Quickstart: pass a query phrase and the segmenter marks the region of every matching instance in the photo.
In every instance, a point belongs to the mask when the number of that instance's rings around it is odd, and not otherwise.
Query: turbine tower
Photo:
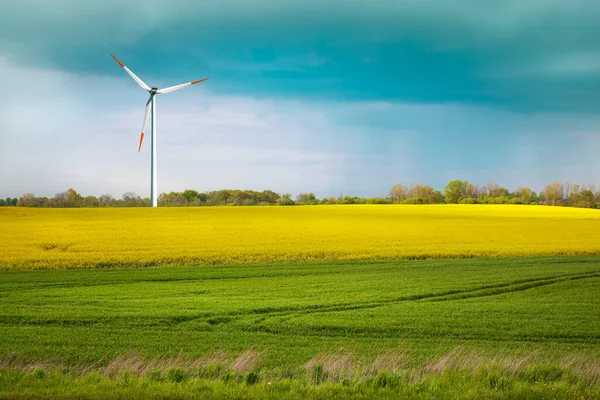
[[[152,207],[157,207],[158,194],[157,185],[157,180],[156,157],[157,152],[156,139],[156,95],[169,93],[183,88],[187,86],[193,85],[206,80],[210,78],[202,79],[162,89],[155,87],[150,88],[138,77],[130,70],[115,56],[112,53],[111,55],[115,60],[133,79],[139,86],[150,93],[150,96],[146,104],[144,118],[138,148],[138,152],[140,152],[147,124],[150,108],[152,112],[151,149],[151,203]]]

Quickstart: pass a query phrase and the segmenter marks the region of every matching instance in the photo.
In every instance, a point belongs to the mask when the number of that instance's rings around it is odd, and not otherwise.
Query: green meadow
[[[112,397],[171,398],[396,398],[400,397],[431,398],[600,398],[600,259],[596,257],[534,257],[376,262],[348,262],[292,264],[77,270],[0,271],[0,398],[105,398],[109,392]]]

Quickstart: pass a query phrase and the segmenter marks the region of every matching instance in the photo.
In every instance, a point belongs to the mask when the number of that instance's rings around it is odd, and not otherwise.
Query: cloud
[[[387,100],[347,100],[218,93],[211,81],[157,99],[159,192],[191,188],[202,191],[225,188],[270,189],[279,192],[313,192],[320,197],[335,195],[384,196],[393,184],[420,181],[442,189],[451,178],[485,182],[492,180],[513,189],[520,185],[531,186],[537,190],[555,179],[567,179],[584,183],[599,183],[600,161],[595,151],[600,145],[600,117],[593,114],[523,113],[481,105],[466,105],[459,102],[418,103]],[[149,191],[149,139],[147,135],[142,153],[136,151],[146,95],[116,64],[118,75],[110,76],[93,71],[87,72],[63,70],[57,67],[38,67],[16,62],[10,57],[0,57],[0,85],[4,91],[0,101],[0,180],[1,196],[19,196],[26,192],[48,197],[72,187],[86,195],[119,194],[132,190],[145,197]],[[138,74],[149,83],[153,76]],[[169,84],[180,83],[169,76]]]
[[[335,100],[391,101],[395,102],[480,104],[522,112],[542,112],[597,113],[600,109],[600,84],[596,50],[600,34],[600,3],[593,0],[564,1],[550,0],[484,2],[472,0],[454,2],[371,0],[349,0],[342,4],[315,0],[276,2],[264,0],[249,2],[240,0],[195,2],[190,0],[127,2],[112,0],[91,3],[69,0],[56,4],[43,1],[27,0],[0,6],[0,50],[17,62],[72,71],[114,76],[118,74],[108,57],[108,52],[116,52],[139,73],[149,77],[160,75],[173,81],[197,79],[198,72],[211,76],[214,94]]]
[[[312,191],[324,195],[346,190],[367,194],[369,190],[380,191],[388,185],[372,181],[379,171],[364,174],[373,164],[373,155],[363,154],[352,142],[343,140],[350,136],[359,137],[362,133],[333,122],[327,110],[341,105],[327,103],[312,105],[292,100],[285,101],[234,96],[220,96],[209,93],[206,87],[194,88],[161,97],[157,101],[158,117],[157,121],[159,186],[160,191],[182,190],[189,187],[201,190],[232,188],[273,189],[282,192]],[[129,78],[124,75],[118,79],[17,66],[0,58],[0,82],[6,94],[0,101],[0,116],[4,129],[0,135],[1,165],[0,186],[13,197],[28,191],[48,197],[71,186],[84,193],[97,195],[107,192],[117,195],[130,190],[143,195],[148,191],[149,171],[149,136],[147,134],[142,154],[135,153],[146,95],[136,87],[126,84]],[[407,155],[401,163],[410,163]],[[357,170],[363,177],[352,174]]]
[[[515,67],[511,69],[506,68],[497,72],[500,77],[512,77],[534,79],[548,77],[558,78],[563,77],[569,78],[588,75],[592,77],[597,77],[600,73],[600,52],[592,51],[584,51],[557,55],[553,55],[547,58],[537,60],[528,66]]]

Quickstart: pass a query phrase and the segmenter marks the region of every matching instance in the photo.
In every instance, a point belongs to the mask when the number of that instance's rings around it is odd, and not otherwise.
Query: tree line
[[[600,208],[600,189],[593,185],[584,185],[567,182],[563,183],[556,181],[548,185],[538,194],[529,187],[519,187],[513,192],[493,182],[484,185],[458,180],[453,180],[446,185],[443,194],[430,186],[414,183],[407,187],[401,184],[394,185],[390,191],[389,198],[393,203],[414,204],[518,204],[564,206],[591,208]]]
[[[188,189],[181,192],[160,193],[158,201],[159,206],[223,206],[282,205],[357,204],[522,204],[600,208],[600,190],[593,185],[588,185],[554,182],[546,186],[539,194],[527,187],[519,187],[513,192],[493,182],[484,185],[454,179],[446,185],[443,193],[429,185],[425,185],[417,182],[409,185],[397,184],[392,187],[387,197],[368,197],[343,196],[318,199],[313,193],[300,193],[295,198],[289,193],[280,194],[270,190],[259,191],[228,189],[204,192]],[[98,196],[83,196],[70,187],[67,191],[58,193],[53,197],[37,197],[29,192],[18,198],[0,199],[0,206],[60,208],[83,207],[150,207],[150,198],[143,198],[132,192],[125,192],[119,200],[108,194]]]
[[[12,198],[0,199],[0,206],[34,207],[53,208],[75,208],[84,207],[88,208],[99,207],[138,207],[149,206],[150,202],[148,198],[144,199],[132,192],[127,192],[123,194],[121,199],[117,199],[109,194],[105,194],[98,197],[94,196],[90,196],[84,197],[71,187],[68,190],[58,193],[53,197],[37,197],[32,193],[27,193],[19,198]]]

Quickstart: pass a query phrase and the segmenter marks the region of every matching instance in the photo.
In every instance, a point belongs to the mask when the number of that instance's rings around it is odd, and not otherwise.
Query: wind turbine
[[[156,95],[169,93],[183,88],[187,86],[194,85],[210,78],[206,78],[190,82],[161,89],[154,87],[151,88],[138,77],[130,70],[115,56],[112,53],[111,55],[115,60],[133,79],[138,85],[150,93],[150,96],[146,104],[144,118],[138,148],[138,152],[140,152],[148,120],[150,109],[152,110],[151,152],[151,203],[152,207],[157,207],[157,201],[158,197],[157,186],[156,155],[157,151],[156,140]]]

